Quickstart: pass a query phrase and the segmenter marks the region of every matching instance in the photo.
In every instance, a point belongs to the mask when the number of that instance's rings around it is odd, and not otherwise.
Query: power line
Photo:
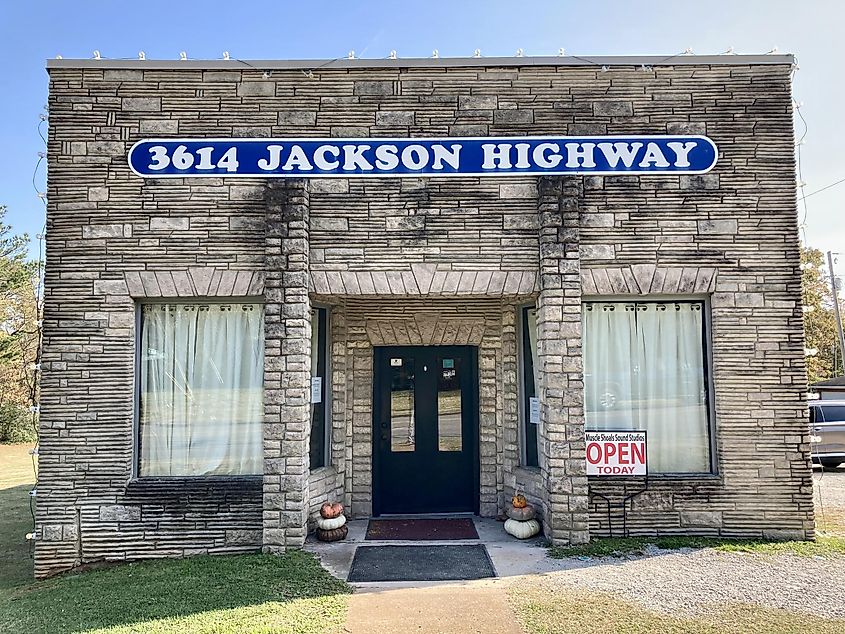
[[[831,188],[843,183],[845,183],[845,178],[843,178],[822,188],[809,193],[799,198],[799,201]]]

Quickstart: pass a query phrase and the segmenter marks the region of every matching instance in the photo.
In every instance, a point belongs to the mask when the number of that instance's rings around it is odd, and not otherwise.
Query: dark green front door
[[[374,408],[374,514],[461,512],[478,512],[478,456],[477,358],[476,349],[468,346],[429,346],[425,347],[378,347],[375,353]]]

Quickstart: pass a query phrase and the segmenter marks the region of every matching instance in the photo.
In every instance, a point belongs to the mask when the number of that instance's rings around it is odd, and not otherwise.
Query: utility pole
[[[832,253],[828,250],[827,255],[831,287],[834,303],[834,311],[836,320],[840,349],[840,354],[845,361],[845,335],[843,335],[843,329],[838,298],[838,293],[834,274]]]

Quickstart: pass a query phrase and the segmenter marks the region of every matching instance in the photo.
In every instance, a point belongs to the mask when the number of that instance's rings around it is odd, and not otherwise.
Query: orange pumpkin
[[[334,503],[329,503],[327,502],[322,505],[320,509],[320,514],[323,518],[327,519],[331,519],[339,517],[343,512],[343,508],[342,504],[336,502]]]
[[[535,510],[531,505],[526,505],[525,507],[519,508],[513,508],[507,509],[507,517],[514,520],[521,521],[527,521],[535,518],[536,515]]]
[[[512,506],[515,508],[525,508],[528,504],[527,500],[523,494],[517,494],[512,497]]]

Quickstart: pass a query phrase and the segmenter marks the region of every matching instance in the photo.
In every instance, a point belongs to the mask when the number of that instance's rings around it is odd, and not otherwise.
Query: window
[[[711,471],[711,461],[707,366],[704,320],[704,304],[700,301],[648,302],[587,302],[583,311],[583,341],[586,429],[591,430],[647,430],[649,471],[655,473],[702,473]]]
[[[221,476],[258,474],[262,471],[263,380],[263,310],[260,304],[168,304],[142,304],[139,366],[139,412],[140,454],[139,475],[144,476]]]
[[[328,421],[329,409],[327,405],[328,384],[328,375],[327,371],[328,361],[328,330],[327,326],[328,309],[314,307],[311,311],[312,330],[311,349],[311,419],[310,442],[309,448],[310,454],[310,469],[316,469],[326,466],[328,449]]]
[[[845,406],[822,405],[820,408],[821,410],[821,418],[827,422],[834,422],[845,421]]]
[[[536,400],[539,383],[539,370],[537,356],[537,338],[536,307],[522,307],[520,315],[520,325],[521,335],[520,339],[521,395],[521,404],[520,409],[522,417],[523,459],[524,466],[538,466],[538,449],[537,422],[536,418],[532,421],[531,410],[536,411]]]

